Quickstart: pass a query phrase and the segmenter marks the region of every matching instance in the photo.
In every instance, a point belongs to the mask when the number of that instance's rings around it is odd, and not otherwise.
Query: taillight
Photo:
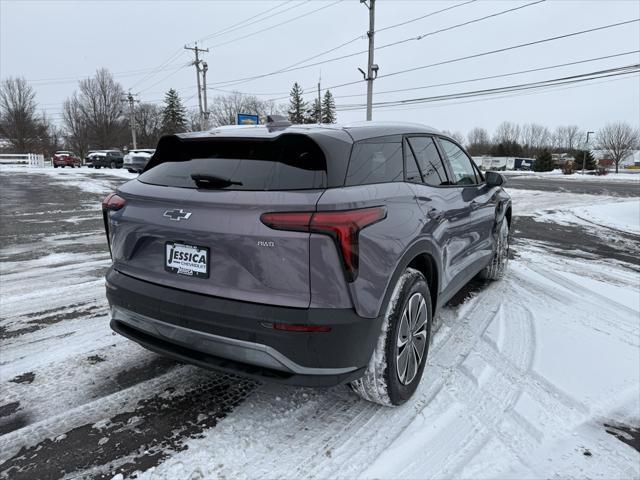
[[[102,208],[106,210],[115,211],[119,210],[124,207],[125,203],[124,199],[115,193],[110,193],[102,202]]]
[[[115,193],[110,193],[102,202],[102,206],[103,218],[104,226],[108,244],[110,254],[112,257],[111,242],[109,224],[109,211],[117,211],[123,208],[125,204],[125,200],[119,196]]]
[[[386,217],[386,209],[382,207],[372,207],[363,209],[340,211],[301,212],[264,213],[261,217],[261,221],[268,227],[279,230],[300,231],[329,235],[334,239],[342,260],[348,281],[352,282],[357,278],[359,257],[358,239],[360,230],[381,220]]]

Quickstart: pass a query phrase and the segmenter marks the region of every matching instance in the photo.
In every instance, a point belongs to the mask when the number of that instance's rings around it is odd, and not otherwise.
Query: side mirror
[[[486,182],[487,186],[491,187],[495,187],[500,186],[506,183],[504,176],[499,173],[493,171],[489,171],[485,173]]]

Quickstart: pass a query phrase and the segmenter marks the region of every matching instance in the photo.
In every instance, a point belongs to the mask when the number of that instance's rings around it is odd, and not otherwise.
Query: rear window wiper
[[[222,177],[214,175],[208,174],[203,174],[195,173],[190,175],[198,188],[225,188],[229,186],[236,185],[243,186],[242,182],[238,182]]]

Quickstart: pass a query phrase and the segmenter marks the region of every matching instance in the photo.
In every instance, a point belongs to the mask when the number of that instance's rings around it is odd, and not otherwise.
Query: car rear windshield
[[[159,147],[150,169],[139,176],[137,180],[149,184],[187,188],[203,187],[192,177],[216,178],[227,182],[214,182],[215,188],[223,188],[227,190],[293,190],[325,188],[327,181],[326,161],[322,151],[314,141],[304,135],[283,135],[275,140],[253,139],[225,139],[189,140],[174,142],[163,150]]]

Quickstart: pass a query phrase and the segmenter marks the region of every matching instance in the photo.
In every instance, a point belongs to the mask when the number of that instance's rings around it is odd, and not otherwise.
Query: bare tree
[[[557,150],[562,150],[566,152],[571,152],[580,146],[580,139],[584,136],[577,125],[571,125],[567,126],[557,126],[552,137],[553,148]]]
[[[136,126],[137,140],[139,144],[146,148],[155,147],[161,134],[162,120],[162,109],[157,105],[149,103],[141,103],[136,108],[134,113]]]
[[[454,132],[452,132],[448,130],[444,130],[443,132],[446,136],[447,135],[462,145],[464,144],[464,135],[458,131]]]
[[[20,77],[16,78],[11,77],[4,80],[0,85],[0,134],[8,139],[16,152],[25,153],[36,148],[42,143],[43,125],[36,113],[37,105],[35,99],[35,92],[25,79]]]
[[[610,155],[614,162],[616,167],[616,173],[618,173],[619,167],[619,163],[627,157],[634,150],[640,146],[640,132],[636,127],[635,129],[628,124],[623,122],[609,123],[599,131],[597,137],[597,143],[600,149],[604,150]]]
[[[202,120],[198,109],[191,109],[186,111],[187,123],[187,131],[194,132],[203,130]]]
[[[550,139],[550,134],[548,128],[542,125],[534,123],[530,123],[522,126],[521,133],[521,138],[523,145],[525,155],[532,157],[548,146]]]
[[[255,96],[245,95],[239,92],[235,92],[228,95],[214,97],[210,107],[210,121],[212,125],[216,126],[236,124],[238,113],[258,115],[261,122],[265,123],[267,115],[276,114],[284,114],[287,109],[271,101],[264,101],[259,99]]]
[[[123,104],[122,100],[124,93],[122,86],[115,81],[111,73],[106,69],[99,69],[94,77],[80,81],[77,99],[79,108],[89,129],[92,147],[97,148],[109,148],[118,147],[128,142],[127,122],[123,114]]]
[[[503,121],[497,128],[494,137],[494,143],[498,144],[503,143],[519,143],[520,138],[521,134],[521,130],[519,125],[515,123],[507,121]]]
[[[71,98],[67,99],[63,104],[62,118],[65,134],[65,142],[69,148],[83,157],[85,157],[90,147],[91,138],[89,125],[83,113],[78,97],[75,93]]]
[[[470,131],[467,136],[467,148],[468,152],[472,155],[484,155],[488,154],[491,148],[491,143],[489,135],[486,129],[478,127],[476,127]]]

